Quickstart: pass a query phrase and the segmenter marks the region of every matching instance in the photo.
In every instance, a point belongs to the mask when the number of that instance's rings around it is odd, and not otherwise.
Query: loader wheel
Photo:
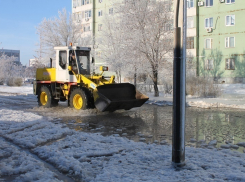
[[[40,106],[47,107],[51,107],[52,103],[51,93],[48,87],[44,86],[42,86],[38,95],[38,105]]]
[[[77,88],[75,89],[71,92],[71,93],[69,101],[70,105],[70,106],[74,107],[74,108],[79,110],[80,109],[84,110],[88,108],[88,101],[87,97],[85,93],[82,89]]]

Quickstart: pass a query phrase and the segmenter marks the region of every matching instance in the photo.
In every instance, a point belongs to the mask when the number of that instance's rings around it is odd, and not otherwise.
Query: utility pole
[[[186,80],[186,41],[186,0],[175,0],[175,6],[176,4],[175,13],[175,21],[174,48],[174,52],[173,85],[173,114],[172,137],[172,161],[174,166],[180,167],[185,165],[185,114],[186,94],[185,90],[186,84],[185,80]],[[180,19],[183,23],[181,28],[180,23]],[[180,12],[184,13],[179,16]],[[181,6],[183,11],[181,11]],[[182,32],[182,37],[181,35]]]

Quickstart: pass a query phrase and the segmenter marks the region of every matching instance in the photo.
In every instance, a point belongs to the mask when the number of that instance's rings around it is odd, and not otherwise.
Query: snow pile
[[[221,90],[224,92],[222,93],[234,95],[237,94],[245,95],[245,84],[221,84],[223,85],[219,85],[221,86]]]
[[[150,104],[161,106],[172,106],[173,104],[173,102],[169,101],[161,101],[157,100],[157,101],[153,98],[152,98],[145,103]]]
[[[4,85],[0,85],[0,92],[3,93],[9,93],[18,95],[22,95],[33,94],[33,87],[32,85],[17,87],[12,87]]]
[[[203,108],[230,108],[245,109],[245,84],[222,84],[218,86],[220,86],[222,91],[222,95],[220,97],[214,98],[207,98],[192,96],[187,96],[186,99],[186,104],[187,106]],[[162,106],[169,106],[173,105],[173,96],[161,94],[160,95],[159,97],[154,97],[153,93],[146,93],[149,97],[149,101],[146,103]]]
[[[223,108],[227,107],[227,105],[219,103],[220,102],[212,103],[208,103],[204,101],[189,101],[191,102],[187,102],[188,107],[189,106],[201,108],[207,108],[207,109],[212,108],[225,107]],[[234,105],[233,107],[235,107]]]
[[[54,182],[58,181],[55,174],[45,167],[43,163],[37,160],[30,155],[24,152],[19,150],[17,147],[9,145],[9,144],[0,138],[0,160],[1,158],[0,165],[0,176],[17,176],[15,180],[13,181],[19,181],[17,182],[26,181],[54,181]]]

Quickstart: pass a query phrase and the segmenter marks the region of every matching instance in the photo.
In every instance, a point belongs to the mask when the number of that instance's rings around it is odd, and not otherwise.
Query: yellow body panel
[[[36,72],[36,80],[45,81],[56,81],[56,69],[54,68],[38,68]]]

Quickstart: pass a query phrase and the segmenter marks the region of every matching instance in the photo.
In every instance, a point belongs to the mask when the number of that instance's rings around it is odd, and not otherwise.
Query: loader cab
[[[75,77],[74,73],[77,74],[89,75],[90,73],[90,52],[91,48],[87,47],[70,46],[66,46],[64,47],[55,47],[56,53],[56,81],[67,82],[77,82],[76,75]],[[72,66],[72,71],[69,71],[67,67]]]

